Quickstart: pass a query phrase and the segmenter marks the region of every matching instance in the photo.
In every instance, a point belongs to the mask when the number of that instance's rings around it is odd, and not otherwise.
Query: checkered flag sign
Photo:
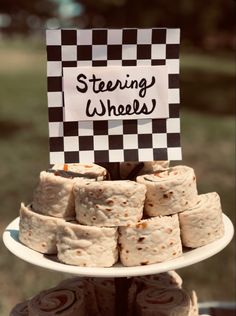
[[[48,94],[49,131],[50,155],[50,163],[97,162],[147,161],[158,160],[181,160],[179,104],[179,51],[180,29],[156,28],[154,29],[89,29],[83,30],[71,29],[47,30],[46,38],[47,44],[47,72]],[[140,118],[132,116],[98,120],[65,120],[65,88],[64,75],[71,69],[94,69],[98,67],[116,67],[121,69],[141,66],[146,67],[166,66],[167,74],[168,116],[160,118]]]

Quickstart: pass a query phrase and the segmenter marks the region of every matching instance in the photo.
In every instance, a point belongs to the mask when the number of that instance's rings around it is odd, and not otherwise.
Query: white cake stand
[[[107,277],[126,277],[146,275],[155,274],[185,267],[196,263],[206,259],[216,254],[228,245],[232,238],[234,233],[233,225],[229,218],[223,213],[224,228],[225,226],[225,233],[223,237],[207,245],[195,249],[185,250],[182,256],[171,260],[160,263],[143,266],[125,267],[119,263],[109,268],[83,267],[68,265],[58,262],[56,256],[48,255],[44,255],[29,248],[23,245],[18,239],[19,227],[19,217],[12,221],[6,228],[3,234],[3,240],[6,247],[15,255],[25,261],[38,266],[48,269],[80,276]]]

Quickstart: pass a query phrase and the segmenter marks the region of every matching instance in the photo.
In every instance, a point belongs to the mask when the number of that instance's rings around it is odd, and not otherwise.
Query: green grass
[[[1,232],[7,224],[18,215],[20,201],[31,202],[33,189],[37,182],[39,172],[48,167],[48,137],[46,87],[46,62],[44,50],[39,45],[31,44],[25,49],[25,42],[15,42],[1,43],[0,48],[0,143],[1,150],[0,161],[0,171],[1,183],[0,194],[1,224]],[[233,116],[227,115],[215,115],[215,113],[232,113],[222,110],[226,104],[230,110],[234,102],[233,76],[230,70],[234,63],[232,59],[223,59],[215,57],[213,64],[209,63],[209,56],[205,60],[203,55],[183,55],[181,87],[183,103],[181,112],[183,157],[182,163],[193,167],[196,171],[198,187],[200,193],[216,191],[220,194],[224,211],[235,223],[235,176],[234,149],[235,121]],[[65,277],[65,275],[35,267],[18,259],[8,252],[1,243],[0,270],[1,285],[0,290],[0,312],[1,316],[7,316],[11,307],[18,302],[35,294],[42,289],[52,286]],[[179,274],[183,276],[186,287],[195,288],[201,301],[210,300],[235,300],[235,258],[234,243],[232,243],[219,254],[208,260],[180,270]],[[206,113],[200,112],[204,104],[208,106]],[[221,65],[217,72],[212,65]]]
[[[192,71],[195,71],[193,70],[204,72],[210,74],[230,76],[235,76],[235,61],[230,54],[216,54],[214,51],[214,54],[204,54],[201,52],[196,53],[192,52],[188,52],[188,54],[185,50],[184,52],[180,54],[181,67],[183,67],[183,69],[188,69]]]

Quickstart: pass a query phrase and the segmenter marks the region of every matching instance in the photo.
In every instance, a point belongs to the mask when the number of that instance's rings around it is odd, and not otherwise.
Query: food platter
[[[94,267],[81,267],[68,265],[58,262],[56,255],[44,255],[29,248],[23,245],[18,239],[19,229],[19,217],[13,220],[6,228],[3,234],[3,241],[6,247],[15,255],[21,259],[29,263],[48,269],[61,272],[82,276],[107,277],[126,277],[146,275],[155,274],[171,270],[175,270],[181,268],[191,265],[206,259],[216,254],[228,245],[232,238],[234,233],[233,225],[229,218],[223,213],[223,218],[225,230],[225,233],[223,237],[207,245],[194,249],[185,249],[182,256],[171,260],[155,264],[131,267],[124,267],[122,264],[118,263],[112,267],[108,268]]]

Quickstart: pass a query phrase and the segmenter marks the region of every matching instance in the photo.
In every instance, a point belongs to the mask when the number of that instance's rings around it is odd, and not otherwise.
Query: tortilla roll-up
[[[53,316],[57,315],[64,316],[79,316],[77,315],[85,316],[87,315],[86,310],[85,302],[83,292],[80,288],[70,288],[56,287],[51,289],[47,290],[41,292],[30,300],[28,305],[29,309],[29,316]]]
[[[181,288],[183,282],[181,277],[174,271],[169,271],[167,272],[159,273],[159,274],[143,276],[139,277],[135,277],[133,281],[137,283],[139,289],[142,289],[150,287],[154,287],[161,290],[163,289],[174,288]]]
[[[72,288],[77,288],[84,289],[84,282],[83,278],[79,277],[73,277],[65,279],[58,284],[57,287],[69,288],[74,287]]]
[[[138,294],[139,293],[145,289],[152,287],[159,290],[163,290],[171,288],[181,288],[183,282],[181,277],[174,271],[167,271],[169,272],[158,273],[160,274],[142,276],[133,278],[132,281],[128,294],[128,307],[129,307],[127,316],[130,316],[135,315],[135,306],[136,298]]]
[[[121,261],[124,266],[135,266],[151,264],[166,261],[178,257],[182,254],[182,246],[180,237],[180,233],[178,217],[177,215],[170,216],[156,217],[148,219],[142,220],[136,224],[130,225],[127,227],[119,227],[119,239],[120,257]]]
[[[118,260],[117,239],[118,235],[117,228],[100,227],[90,226],[81,225],[68,222],[59,226],[57,235],[57,239],[58,259],[62,262],[68,264],[80,266],[93,267],[110,267]]]
[[[93,285],[89,282],[88,281],[89,278],[74,277],[63,280],[62,283],[61,281],[57,287],[72,288],[76,288],[78,287],[82,289],[84,293],[86,308],[88,315],[92,315],[101,316],[97,304],[97,300],[95,292]]]
[[[194,316],[197,315],[193,313],[191,296],[184,289],[176,288],[171,288],[164,290],[159,290],[155,288],[151,287],[144,290],[137,295],[136,300],[136,311],[135,316],[152,316],[156,315],[167,316]]]
[[[160,170],[164,170],[169,167],[169,161],[146,161],[144,162],[121,162],[120,165],[120,178],[123,179],[127,179],[131,180],[135,179],[138,175],[149,174],[154,173]]]
[[[138,176],[136,180],[139,183],[145,184],[147,189],[145,204],[145,211],[148,216],[169,215],[178,213],[183,211],[187,209],[196,201],[197,197],[196,177],[193,169],[189,167],[185,166],[175,166],[167,170],[158,172],[153,174]]]
[[[222,212],[220,199],[219,195],[215,191],[210,193],[202,194],[198,196],[198,200],[194,206],[188,210],[179,214],[179,217],[181,233],[182,242],[185,247],[196,248],[207,244],[217,239],[221,238],[224,234],[224,228]]]
[[[87,304],[87,309],[88,315],[92,315],[101,316],[100,309],[99,311],[98,301],[94,286],[93,285],[89,280],[87,280],[91,278],[85,278],[84,285],[84,291]]]
[[[33,197],[32,208],[37,212],[46,215],[60,218],[64,218],[68,220],[71,220],[75,218],[75,209],[74,204],[73,189],[74,181],[72,178],[68,178],[62,177],[53,173],[42,171],[40,174],[39,182],[34,192]]]
[[[21,203],[20,213],[19,232],[19,239],[23,244],[32,249],[41,253],[46,254],[57,254],[56,241],[56,237],[58,225],[66,222],[62,219],[55,218],[44,215],[39,214],[33,211],[29,206],[25,206],[24,203]]]
[[[9,315],[10,316],[29,316],[28,306],[28,302],[29,302],[27,299],[26,301],[19,303],[18,304],[14,306]]]
[[[199,316],[198,300],[197,296],[195,291],[191,291],[190,293],[191,303],[191,311],[190,315],[193,316]]]
[[[145,185],[137,183],[133,181],[124,181],[119,180],[115,181],[86,182],[75,182],[74,188],[76,218],[79,223],[87,225],[104,226],[126,226],[130,224],[138,222],[143,217],[143,211],[146,189]]]
[[[96,307],[97,311],[97,312],[90,313],[91,315],[106,316],[115,316],[116,314],[116,291],[114,278],[87,278],[85,281],[85,287],[87,290],[87,295],[94,299],[91,300],[90,304],[94,303],[93,304],[93,308]]]
[[[72,163],[68,164],[55,164],[52,168],[52,170],[62,171],[66,172],[73,177],[82,177],[90,179],[95,179],[96,181],[100,181],[105,180],[108,176],[107,170],[103,167],[96,164],[90,163],[82,164],[84,163]]]

